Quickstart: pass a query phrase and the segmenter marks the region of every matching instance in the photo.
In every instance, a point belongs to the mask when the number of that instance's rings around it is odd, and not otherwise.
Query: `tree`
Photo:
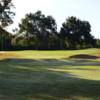
[[[100,48],[100,39],[97,39],[96,42],[96,47],[99,48]]]
[[[26,39],[31,39],[29,38],[33,37],[36,39],[32,39],[36,41],[36,50],[37,48],[40,49],[38,48],[43,49],[47,49],[48,47],[48,42],[49,36],[55,33],[56,35],[57,31],[57,26],[55,21],[53,17],[51,16],[45,16],[44,13],[43,15],[41,11],[38,11],[35,13],[26,14],[25,18],[22,19],[20,24],[19,25],[19,34],[26,36],[24,37],[29,37]]]
[[[5,30],[1,28],[0,29],[0,50],[5,50],[3,49],[7,50],[10,49],[11,45],[11,39],[12,35]]]
[[[8,36],[8,33],[9,32],[5,32],[4,28],[8,26],[13,23],[13,19],[12,21],[14,15],[16,14],[10,10],[12,9],[10,8],[14,7],[12,3],[12,0],[0,0],[0,31],[1,45],[2,50],[4,45],[5,40],[4,42],[5,38]],[[7,35],[6,34],[6,33],[7,33]],[[5,34],[4,34],[4,33],[5,33]]]
[[[69,17],[69,18],[65,20],[67,21],[63,23],[62,26],[60,33],[60,34],[63,40],[64,39],[65,40],[66,38],[67,43],[67,47],[71,49],[78,49],[83,48],[90,47],[94,46],[95,42],[94,37],[90,34],[91,30],[91,27],[88,21],[83,21],[77,18],[72,16],[73,17]]]
[[[10,10],[12,9],[10,8],[14,7],[12,3],[12,0],[0,0],[0,27],[4,27],[3,28],[9,25],[10,24],[14,23],[13,22],[12,17],[16,14]]]

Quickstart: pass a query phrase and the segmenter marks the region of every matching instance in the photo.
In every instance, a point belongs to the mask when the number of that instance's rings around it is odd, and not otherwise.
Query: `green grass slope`
[[[74,59],[70,59],[70,56],[76,55],[83,54],[87,55],[100,56],[100,49],[86,49],[86,50],[66,51],[24,51],[0,52],[0,100],[100,100],[100,59]]]

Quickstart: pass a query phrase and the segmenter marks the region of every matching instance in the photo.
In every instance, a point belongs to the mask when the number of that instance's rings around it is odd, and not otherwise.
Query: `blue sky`
[[[52,15],[56,20],[58,26],[58,30],[59,30],[62,24],[66,19],[67,18],[70,16],[77,16],[75,17],[79,18],[83,20],[86,20],[90,22],[92,28],[92,32],[91,32],[96,38],[100,38],[100,15],[99,11],[100,9],[100,0],[13,0],[14,6],[15,4],[16,10],[15,8],[16,15],[14,19],[14,24],[10,26],[11,27],[7,29],[11,30],[15,28],[16,26],[17,28],[18,23],[20,22],[21,18],[23,18],[26,13],[33,12],[33,13],[37,11],[38,10],[40,10],[44,13],[42,14],[48,15]]]

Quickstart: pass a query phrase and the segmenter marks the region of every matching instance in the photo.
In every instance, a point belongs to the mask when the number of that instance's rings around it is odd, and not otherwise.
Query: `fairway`
[[[71,56],[83,54],[85,55],[89,55],[93,56],[100,57],[100,49],[97,49],[93,48],[95,49],[77,50],[72,50],[58,51],[60,50],[54,51],[31,51],[33,50],[27,51],[18,51],[0,52],[0,100],[100,100],[100,58],[94,59],[81,59],[83,58],[78,59],[74,58],[70,58]]]

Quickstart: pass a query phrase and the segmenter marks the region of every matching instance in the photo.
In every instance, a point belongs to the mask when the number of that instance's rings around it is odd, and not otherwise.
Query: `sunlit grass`
[[[13,57],[22,58],[37,59],[60,59],[67,58],[72,55],[81,54],[88,54],[98,56],[100,56],[100,49],[97,49],[93,48],[95,49],[91,49],[79,50],[63,50],[49,51],[41,51],[33,50],[35,51],[30,50],[26,51],[16,51],[6,52],[2,53],[5,55],[1,55],[0,53],[0,58],[13,58],[11,57],[15,58]]]

